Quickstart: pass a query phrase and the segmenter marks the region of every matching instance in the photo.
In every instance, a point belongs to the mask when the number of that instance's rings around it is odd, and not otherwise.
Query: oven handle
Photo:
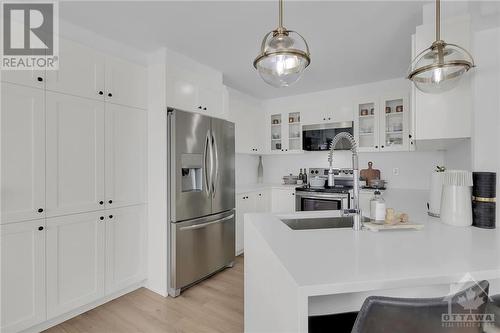
[[[336,194],[335,196],[329,195],[325,195],[321,194],[317,195],[301,195],[297,194],[296,196],[301,198],[310,199],[329,199],[333,201],[334,200],[340,200],[347,199],[349,198],[348,194],[342,194],[340,195]]]

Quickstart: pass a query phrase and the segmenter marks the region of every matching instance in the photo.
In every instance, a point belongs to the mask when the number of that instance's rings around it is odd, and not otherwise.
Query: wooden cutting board
[[[370,186],[370,181],[374,179],[380,179],[380,170],[371,168],[373,167],[373,162],[369,161],[371,162],[368,162],[368,169],[363,169],[360,171],[360,175],[361,179],[366,181],[367,186]]]
[[[375,232],[389,230],[406,230],[411,229],[416,230],[420,230],[424,228],[424,224],[404,223],[400,223],[392,225],[388,224],[377,224],[370,222],[366,222],[364,223],[363,224],[364,228]]]

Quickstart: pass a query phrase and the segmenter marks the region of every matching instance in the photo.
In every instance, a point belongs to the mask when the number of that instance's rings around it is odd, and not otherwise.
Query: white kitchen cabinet
[[[240,255],[244,250],[244,215],[247,213],[256,212],[256,198],[254,192],[249,192],[247,193],[237,194],[236,199],[236,215],[235,238],[236,241],[235,248],[236,255]]]
[[[0,226],[1,266],[1,284],[0,291],[1,297],[0,312],[0,331],[5,333],[18,332],[44,321],[46,317],[45,272],[45,219],[13,223]]]
[[[435,149],[444,149],[447,142],[451,144],[457,143],[454,139],[471,137],[472,127],[472,91],[471,80],[474,75],[474,68],[469,73],[465,73],[457,87],[449,91],[438,94],[423,93],[412,84],[415,112],[415,139],[417,148],[428,146]],[[457,44],[471,51],[471,26],[470,17],[464,16],[442,20],[441,25],[442,30],[441,35],[446,42]],[[415,37],[414,56],[431,45],[435,37],[434,24],[417,26]]]
[[[267,123],[266,127],[270,130],[267,131],[267,140],[270,153],[293,153],[302,152],[302,135],[301,112],[295,111],[289,111],[291,112],[274,113],[270,113],[267,118]]]
[[[146,200],[146,179],[147,123],[147,114],[145,110],[107,103],[105,107],[105,207],[119,207],[144,203]]]
[[[46,154],[47,168],[46,177],[47,189],[46,194],[47,216],[53,216],[97,210],[103,208],[104,202],[104,102],[51,92],[46,92],[47,103],[46,126],[47,131]]]
[[[267,212],[271,211],[271,195],[270,190],[265,189],[267,190],[264,190],[258,191],[254,193],[255,197],[256,204],[255,211],[260,213]]]
[[[70,215],[47,219],[47,312],[48,318],[52,318],[98,299],[104,296],[105,252],[105,242],[104,235],[106,219],[103,211]]]
[[[104,101],[105,84],[104,79],[105,56],[97,51],[83,46],[75,42],[64,39],[60,39],[59,44],[59,69],[54,71],[47,71],[46,86],[47,90],[95,99]]]
[[[358,101],[354,107],[354,135],[358,144],[358,150],[361,152],[403,151],[409,151],[410,112],[409,107],[407,93],[401,92],[378,97],[366,98]]]
[[[46,70],[2,70],[0,76],[2,82],[7,82],[36,88],[43,89],[45,88],[45,82]]]
[[[295,188],[286,189],[276,188],[272,188],[271,212],[277,212],[282,213],[295,212]]]
[[[147,71],[143,66],[126,61],[122,59],[110,56],[106,56],[105,61],[105,90],[104,95],[107,102],[139,108],[146,109],[147,107]]]
[[[44,217],[45,197],[45,103],[43,90],[6,83],[2,83],[1,88],[1,215],[1,223],[7,223]]]
[[[231,89],[229,92],[229,120],[235,122],[235,147],[236,153],[249,154],[264,154],[264,118],[265,114],[262,109],[262,104],[258,101],[237,91]]]
[[[145,279],[145,237],[146,233],[145,206],[142,205],[106,210],[106,296]]]

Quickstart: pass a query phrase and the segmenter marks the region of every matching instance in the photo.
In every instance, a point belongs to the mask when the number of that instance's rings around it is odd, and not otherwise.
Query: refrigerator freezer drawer
[[[171,225],[175,249],[173,260],[175,260],[174,270],[171,274],[173,289],[180,289],[193,283],[228,265],[234,261],[235,253],[235,222],[234,211],[230,211],[229,214],[219,214],[199,219],[177,223],[172,223]]]

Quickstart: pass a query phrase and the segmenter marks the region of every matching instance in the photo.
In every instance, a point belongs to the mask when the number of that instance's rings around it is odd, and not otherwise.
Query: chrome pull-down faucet
[[[359,170],[358,163],[357,144],[354,137],[350,134],[346,132],[341,132],[334,137],[331,143],[328,158],[329,163],[328,182],[328,186],[335,186],[334,178],[333,165],[332,167],[333,159],[333,155],[334,149],[339,141],[343,140],[347,140],[351,146],[353,169],[353,205],[352,209],[348,209],[343,211],[344,216],[353,216],[353,229],[357,231],[362,230],[361,211],[359,205]]]

